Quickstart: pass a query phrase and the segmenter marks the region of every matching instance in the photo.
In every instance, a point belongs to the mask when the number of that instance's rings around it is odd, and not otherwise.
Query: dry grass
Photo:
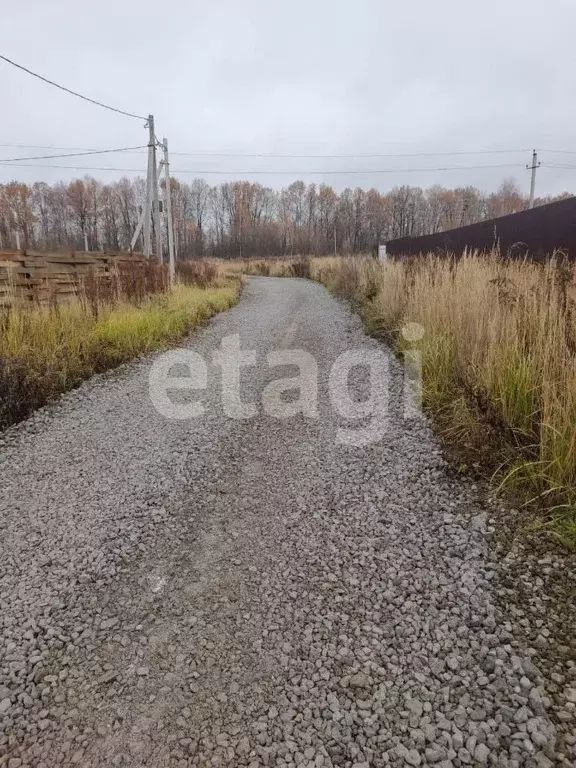
[[[285,259],[275,258],[255,260],[241,260],[219,261],[222,270],[231,275],[235,275],[239,274],[259,276],[292,277],[311,278],[311,261],[310,257],[304,256],[298,256],[290,259]]]
[[[505,261],[495,254],[488,256],[469,255],[457,261],[434,258],[382,264],[371,258],[310,258],[216,261],[219,275],[231,277],[243,274],[288,277],[312,277],[353,302],[362,315],[369,331],[391,343],[400,355],[406,345],[400,330],[409,322],[421,324],[425,334],[419,343],[423,364],[423,391],[425,407],[432,414],[450,453],[458,459],[461,469],[492,470],[495,488],[511,491],[523,503],[525,525],[533,525],[538,510],[539,524],[567,545],[576,545],[576,287],[573,283],[573,270],[556,258],[543,265],[529,262]]]
[[[219,268],[216,263],[208,260],[200,261],[182,261],[178,263],[178,277],[182,282],[195,284],[201,286],[206,286],[214,283],[219,274]]]
[[[167,268],[152,262],[142,261],[128,264],[122,263],[117,263],[107,275],[93,271],[82,277],[78,287],[78,296],[84,302],[89,304],[95,313],[100,306],[117,303],[121,301],[142,302],[148,295],[168,290],[168,277]]]
[[[171,290],[167,289],[162,277],[154,284],[149,282],[145,292],[138,275],[131,281],[135,288],[125,292],[123,283],[116,283],[113,290],[101,290],[102,286],[88,284],[80,300],[65,305],[6,311],[0,315],[0,429],[18,421],[58,394],[76,386],[85,378],[136,356],[173,343],[207,318],[230,307],[238,297],[240,280],[224,277],[216,265],[197,268],[191,264],[185,275],[189,283],[180,282]]]
[[[405,345],[400,330],[408,322],[420,323],[425,333],[419,345],[423,356],[424,401],[447,438],[465,449],[466,461],[499,464],[494,476],[498,489],[511,489],[524,500],[527,520],[532,507],[546,510],[544,525],[567,544],[576,544],[576,288],[571,284],[572,272],[557,259],[542,265],[469,255],[456,262],[429,257],[419,261],[378,263],[371,259],[314,259],[312,275],[357,304],[370,330],[392,342],[400,353]]]

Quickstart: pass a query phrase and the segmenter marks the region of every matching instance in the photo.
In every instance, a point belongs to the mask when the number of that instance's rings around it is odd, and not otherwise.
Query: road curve
[[[494,608],[483,511],[469,482],[450,477],[426,421],[403,413],[401,368],[376,341],[366,338],[356,317],[320,285],[301,280],[250,278],[239,304],[190,338],[184,346],[207,361],[208,385],[192,394],[203,404],[204,414],[187,420],[168,420],[154,409],[149,396],[149,373],[158,354],[97,377],[0,437],[0,630],[0,765],[17,766],[305,766],[528,766],[565,765],[554,749],[555,738],[539,669],[513,649],[509,628]],[[376,384],[390,396],[387,426],[377,441],[358,446],[338,439],[338,429],[350,424],[329,399],[327,380],[336,360],[349,351],[387,356],[390,372]],[[260,405],[264,385],[295,370],[270,368],[264,361],[268,352],[302,349],[315,359],[319,376],[318,415],[271,416]],[[235,335],[259,362],[242,370],[242,402],[257,404],[257,415],[242,420],[224,414],[218,366],[211,362],[222,341]],[[366,379],[352,373],[349,383],[357,399],[367,397]]]

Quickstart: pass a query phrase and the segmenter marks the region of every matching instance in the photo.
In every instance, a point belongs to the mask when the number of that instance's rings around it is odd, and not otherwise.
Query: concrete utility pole
[[[153,196],[152,200],[153,204],[153,212],[156,246],[156,257],[159,263],[163,264],[162,242],[162,238],[160,218],[160,213],[158,187],[158,168],[156,162],[156,141],[155,139],[153,149]]]
[[[144,243],[143,252],[144,256],[149,257],[152,251],[151,242],[151,213],[153,194],[153,180],[156,173],[154,119],[153,115],[149,115],[147,123],[149,131],[148,152],[147,179],[147,188],[146,199],[143,214],[143,227]]]
[[[164,260],[164,233],[163,235],[165,212],[165,205],[160,197],[159,200],[158,207],[160,215],[160,224],[159,228],[160,234],[159,242],[157,237],[158,259],[160,264],[162,264]],[[157,167],[158,193],[160,195],[160,180],[162,177],[162,170],[164,162],[162,158]]]
[[[534,149],[532,159],[532,165],[525,167],[531,171],[531,182],[530,195],[529,200],[528,209],[532,209],[534,205],[535,188],[536,174],[536,169],[540,166],[540,162],[538,162],[537,153],[536,149]]]
[[[169,162],[168,145],[167,138],[163,137],[163,142],[165,182],[165,195],[166,215],[168,238],[169,274],[170,284],[173,285],[175,280],[175,259],[174,238],[172,212]]]
[[[143,226],[144,216],[144,210],[141,206],[139,209],[139,217],[137,225],[133,236],[130,245],[130,251],[133,251]]]

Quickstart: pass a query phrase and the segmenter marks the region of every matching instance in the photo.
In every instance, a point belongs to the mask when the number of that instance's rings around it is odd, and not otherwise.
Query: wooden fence
[[[143,255],[120,252],[57,252],[0,250],[0,307],[39,304],[63,303],[79,295],[88,276],[95,276],[99,279],[111,278],[116,266],[133,264],[135,267],[145,262]]]

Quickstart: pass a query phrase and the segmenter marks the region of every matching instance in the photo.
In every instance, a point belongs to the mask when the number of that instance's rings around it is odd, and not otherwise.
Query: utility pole
[[[156,237],[158,254],[158,260],[160,264],[163,264],[164,257],[163,244],[163,226],[165,215],[165,205],[160,197],[158,205],[159,214],[159,225],[158,227],[155,221],[155,230],[160,232],[160,238]],[[162,170],[164,161],[162,158],[157,166],[157,177],[158,195],[160,196],[161,189],[160,188],[160,180],[162,177]]]
[[[148,152],[147,177],[147,188],[145,204],[143,214],[143,230],[144,242],[143,253],[145,257],[150,257],[152,251],[151,242],[151,213],[153,193],[153,181],[155,174],[155,143],[154,120],[153,115],[149,115],[147,123],[149,131]]]
[[[158,191],[158,170],[156,162],[156,140],[154,136],[153,157],[153,196],[152,200],[153,204],[153,211],[154,225],[156,244],[156,256],[158,263],[162,264],[163,262],[161,225],[160,220],[159,196]]]
[[[527,170],[531,170],[531,180],[530,195],[529,200],[528,209],[532,209],[534,205],[535,188],[536,176],[536,169],[540,166],[540,162],[538,162],[537,152],[534,148],[532,159],[532,163],[530,166],[526,166]]]
[[[164,164],[165,180],[165,195],[166,215],[168,239],[169,273],[170,285],[173,285],[175,280],[175,259],[174,238],[171,199],[170,174],[169,165],[168,142],[166,136],[163,139]]]

